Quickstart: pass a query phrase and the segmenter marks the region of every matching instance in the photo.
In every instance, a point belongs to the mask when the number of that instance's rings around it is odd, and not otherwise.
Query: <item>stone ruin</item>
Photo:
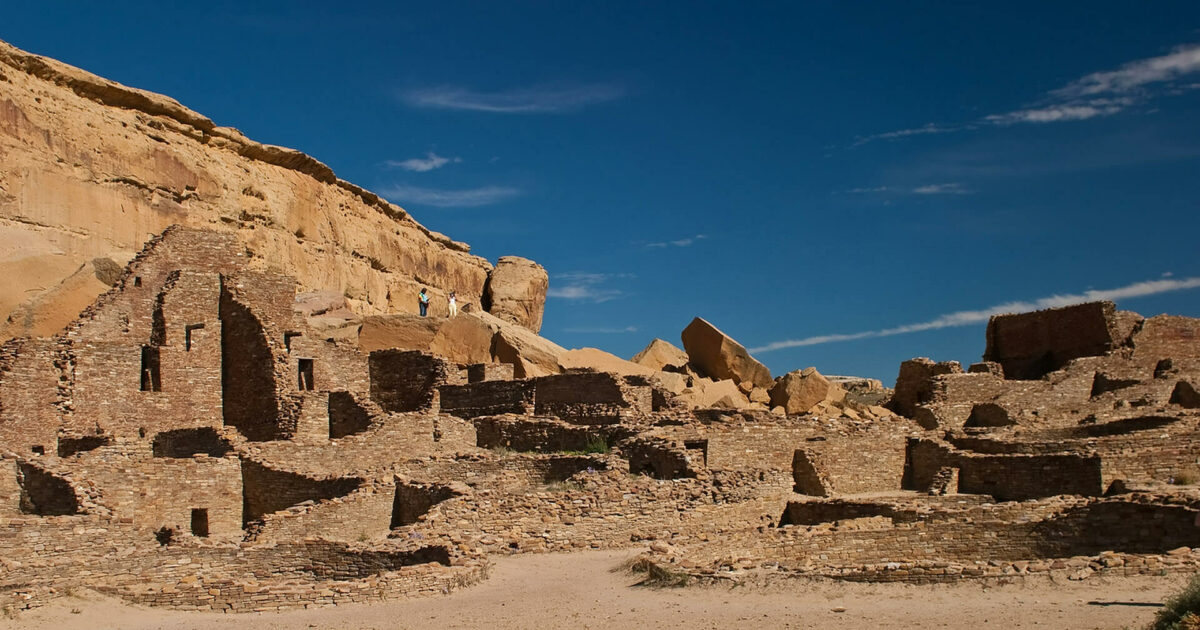
[[[81,586],[133,602],[187,609],[250,611],[327,605],[450,591],[484,578],[493,555],[595,548],[646,548],[642,566],[709,581],[807,577],[923,583],[967,579],[1006,581],[1043,573],[1082,580],[1095,573],[1156,574],[1200,569],[1200,320],[1168,316],[1143,318],[1103,302],[991,319],[985,361],[969,367],[917,358],[901,365],[894,394],[870,382],[804,371],[774,379],[737,344],[700,319],[683,334],[687,353],[660,340],[615,372],[575,366],[540,375],[529,353],[467,364],[419,350],[363,348],[312,328],[291,277],[250,269],[234,235],[174,226],[146,245],[115,284],[62,333],[50,338],[19,338],[0,346],[0,606],[32,607]],[[732,387],[714,405],[696,406],[696,382],[720,371],[707,387]]]

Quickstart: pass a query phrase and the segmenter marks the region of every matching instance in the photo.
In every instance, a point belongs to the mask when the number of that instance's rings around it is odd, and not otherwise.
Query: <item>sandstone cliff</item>
[[[296,276],[303,290],[329,290],[346,295],[352,309],[362,315],[417,311],[416,294],[422,285],[432,289],[432,314],[445,314],[447,292],[457,290],[459,305],[479,305],[492,265],[469,252],[469,247],[423,227],[402,209],[357,186],[337,178],[328,166],[296,150],[253,142],[235,129],[224,127],[166,97],[120,85],[62,63],[24,52],[0,41],[0,243],[0,337],[54,334],[112,284],[111,268],[121,268],[150,237],[172,224],[235,232],[252,268],[281,271]]]

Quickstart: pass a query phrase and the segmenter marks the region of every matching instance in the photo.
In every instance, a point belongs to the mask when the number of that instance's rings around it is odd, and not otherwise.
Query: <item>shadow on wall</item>
[[[18,462],[18,483],[21,490],[20,499],[20,510],[24,513],[45,516],[80,514],[79,504],[73,487],[65,480],[32,464],[25,462]]]
[[[262,441],[285,438],[278,421],[279,415],[274,368],[274,358],[262,324],[248,307],[236,301],[223,283],[220,296],[219,315],[222,325],[221,343],[222,357],[222,404],[224,423],[238,429],[249,441]]]

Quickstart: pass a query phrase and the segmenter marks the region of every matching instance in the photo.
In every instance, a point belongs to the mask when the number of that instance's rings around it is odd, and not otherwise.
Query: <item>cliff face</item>
[[[333,290],[346,295],[352,308],[362,314],[417,311],[416,294],[422,285],[431,288],[432,314],[444,314],[447,292],[457,290],[459,305],[479,305],[491,264],[469,253],[469,247],[423,227],[398,207],[336,176],[327,166],[299,151],[252,142],[235,129],[220,126],[167,97],[122,86],[65,64],[24,52],[0,41],[0,250],[0,340],[22,335],[49,335],[62,328],[114,281],[112,270],[125,264],[151,236],[174,224],[235,232],[252,269],[275,270],[296,276],[303,290]]]

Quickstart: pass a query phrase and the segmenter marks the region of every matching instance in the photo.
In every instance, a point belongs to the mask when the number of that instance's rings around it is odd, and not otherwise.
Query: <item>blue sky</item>
[[[899,361],[915,356],[974,361],[983,351],[986,316],[993,308],[1043,306],[1099,295],[1140,313],[1200,314],[1200,3],[1193,2],[1115,3],[949,3],[516,2],[358,3],[348,10],[325,3],[91,3],[19,3],[6,8],[0,38],[130,85],[165,94],[258,140],[298,148],[329,164],[340,176],[390,197],[431,228],[468,242],[481,256],[522,255],[544,263],[553,277],[543,334],[567,347],[596,346],[629,357],[655,336],[674,342],[693,316],[702,315],[747,345],[777,374],[801,367],[894,380]]]

